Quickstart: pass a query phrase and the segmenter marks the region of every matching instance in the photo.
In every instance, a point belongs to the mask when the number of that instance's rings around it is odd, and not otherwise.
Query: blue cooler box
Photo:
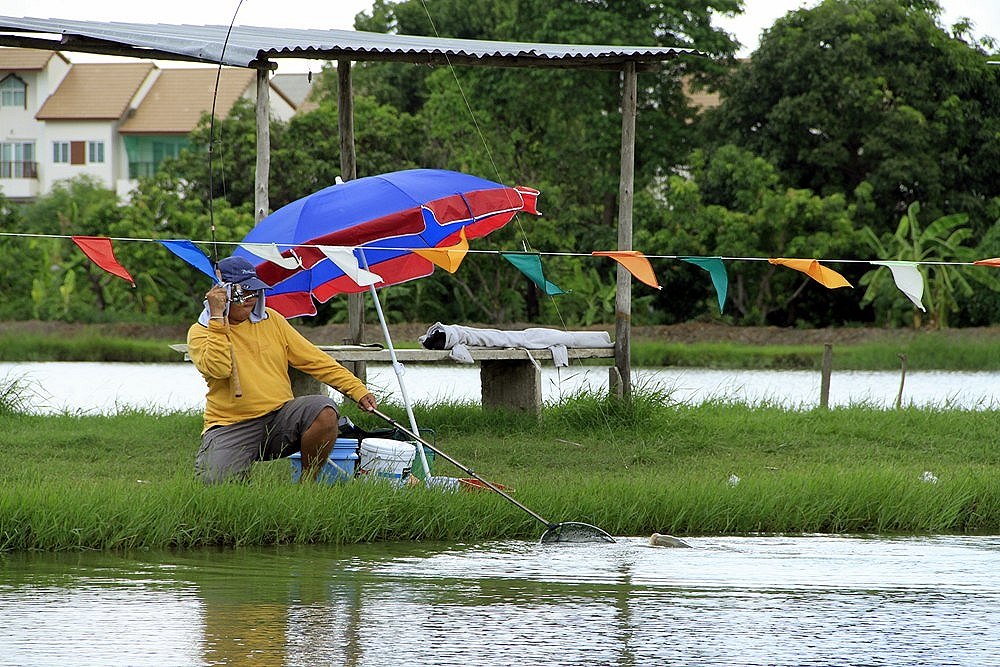
[[[317,476],[317,481],[328,483],[333,483],[351,480],[355,475],[355,470],[359,456],[358,451],[359,443],[357,439],[345,438],[338,438],[335,442],[327,461]],[[297,452],[288,457],[292,466],[292,481],[298,481],[302,473],[301,454]]]

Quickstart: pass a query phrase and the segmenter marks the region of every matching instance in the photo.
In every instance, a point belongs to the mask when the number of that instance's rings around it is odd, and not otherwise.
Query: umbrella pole
[[[391,361],[403,399],[404,405],[413,433],[419,437],[419,432],[403,378],[403,366],[398,362],[378,295],[373,284],[368,286],[370,291],[386,344],[390,354]],[[415,445],[420,462],[425,474],[425,480],[429,480],[431,473],[423,447],[419,443]],[[360,257],[365,269],[369,270],[368,262],[362,249],[358,249]]]
[[[390,355],[392,365],[397,378],[406,411],[412,431],[419,436],[419,432],[403,378],[403,367],[397,360],[395,352],[377,293],[374,286],[369,286],[382,330]],[[419,459],[425,473],[425,480],[430,479],[430,470],[423,447],[419,443],[415,445]]]

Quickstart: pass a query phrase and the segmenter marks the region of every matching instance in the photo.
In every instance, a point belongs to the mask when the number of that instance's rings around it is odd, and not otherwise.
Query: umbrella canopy
[[[284,257],[298,257],[302,267],[285,268],[242,249],[236,251],[256,264],[259,277],[273,287],[267,293],[267,304],[287,317],[316,314],[314,299],[323,302],[340,293],[367,291],[327,256],[331,248],[352,248],[361,265],[381,277],[375,288],[430,275],[435,265],[412,250],[448,247],[459,242],[463,232],[467,239],[479,238],[507,224],[518,211],[536,214],[537,191],[526,187],[508,187],[471,175],[443,170],[415,169],[367,177],[331,186],[286,205],[258,223],[244,239],[242,244],[276,244]]]

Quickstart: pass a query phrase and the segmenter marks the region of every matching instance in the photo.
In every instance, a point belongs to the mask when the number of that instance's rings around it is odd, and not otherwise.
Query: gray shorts
[[[253,463],[286,457],[300,450],[302,433],[309,428],[324,408],[330,407],[337,411],[337,405],[332,398],[320,395],[309,395],[295,398],[276,410],[264,416],[230,425],[214,426],[203,434],[202,443],[195,460],[195,471],[198,478],[207,483],[221,482],[230,477],[244,477]]]

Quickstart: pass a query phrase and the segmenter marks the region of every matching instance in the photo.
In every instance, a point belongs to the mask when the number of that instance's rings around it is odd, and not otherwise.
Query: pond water
[[[0,665],[323,665],[810,665],[1000,665],[1000,537],[871,538],[818,536],[780,537],[690,538],[691,550],[649,546],[647,538],[620,538],[616,544],[540,544],[512,541],[471,544],[387,544],[334,547],[313,546],[141,553],[8,554],[0,557]]]
[[[159,364],[58,362],[0,363],[0,380],[18,379],[26,388],[31,411],[42,413],[77,412],[87,414],[110,414],[132,406],[160,411],[202,410],[205,384],[191,363]],[[819,404],[820,374],[814,371],[753,371],[676,368],[634,368],[633,386],[668,390],[674,400],[691,404],[716,399],[752,404],[767,402],[794,408],[809,408]],[[906,375],[903,391],[903,404],[943,406],[970,409],[1000,409],[1000,372],[912,372]],[[412,401],[428,403],[444,399],[479,402],[481,389],[478,366],[406,365],[403,380]],[[840,371],[832,374],[830,397],[831,406],[866,403],[883,407],[894,407],[900,388],[900,373],[891,372]],[[550,401],[585,390],[606,391],[608,372],[605,367],[575,367],[559,369],[543,366],[542,377],[543,400]],[[369,385],[377,394],[402,404],[398,381],[389,366],[369,365]]]

